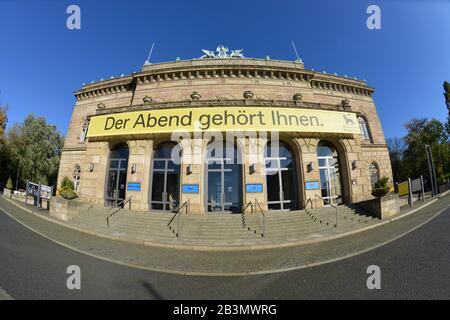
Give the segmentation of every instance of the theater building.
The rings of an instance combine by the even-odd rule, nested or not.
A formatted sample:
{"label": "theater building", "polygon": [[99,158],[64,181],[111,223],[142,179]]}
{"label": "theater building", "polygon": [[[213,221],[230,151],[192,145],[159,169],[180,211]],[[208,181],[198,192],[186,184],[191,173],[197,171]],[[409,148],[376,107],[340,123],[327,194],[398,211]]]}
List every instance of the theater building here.
{"label": "theater building", "polygon": [[76,101],[61,158],[58,183],[66,176],[72,178],[80,200],[102,206],[118,205],[130,198],[131,209],[144,212],[172,212],[186,202],[189,214],[222,213],[239,213],[250,202],[259,204],[263,210],[278,211],[302,209],[310,198],[314,208],[333,204],[349,204],[370,199],[373,184],[383,176],[392,177],[389,155],[383,132],[372,97],[374,89],[361,80],[306,69],[302,61],[286,61],[244,58],[240,50],[229,53],[227,48],[219,46],[216,52],[204,50],[205,55],[197,59],[150,64],[146,62],[138,72],[85,85],[75,93]]}

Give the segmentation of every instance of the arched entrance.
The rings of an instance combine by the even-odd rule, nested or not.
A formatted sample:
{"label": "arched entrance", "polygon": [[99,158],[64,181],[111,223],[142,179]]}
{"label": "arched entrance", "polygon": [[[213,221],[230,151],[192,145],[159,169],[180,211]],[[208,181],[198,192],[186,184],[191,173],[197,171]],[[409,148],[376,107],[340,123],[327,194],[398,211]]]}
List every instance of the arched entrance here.
{"label": "arched entrance", "polygon": [[240,152],[236,145],[229,145],[221,143],[217,144],[213,142],[207,146],[207,154],[206,158],[207,170],[206,196],[207,200],[207,211],[211,212],[240,213],[242,209],[242,169]]}
{"label": "arched entrance", "polygon": [[128,146],[124,143],[119,143],[110,151],[109,158],[108,173],[107,177],[106,200],[106,204],[111,206],[116,205],[120,203],[125,199],[126,189],[126,185],[128,162],[129,153]]}
{"label": "arched entrance", "polygon": [[166,142],[158,145],[157,149],[155,150],[153,162],[151,205],[151,210],[172,211],[179,205],[180,197],[180,164],[173,161],[176,160],[172,158],[172,152],[174,148],[178,148],[177,144],[170,142]]}
{"label": "arched entrance", "polygon": [[295,159],[291,149],[285,142],[273,143],[269,142],[264,149],[265,167],[266,182],[267,188],[267,202],[269,210],[292,210],[298,208],[298,189],[296,176]]}
{"label": "arched entrance", "polygon": [[338,153],[335,147],[330,143],[322,140],[318,145],[317,149],[320,177],[321,191],[321,195],[326,205],[332,204],[334,205],[343,203],[342,190],[342,177],[340,167],[340,161]]}

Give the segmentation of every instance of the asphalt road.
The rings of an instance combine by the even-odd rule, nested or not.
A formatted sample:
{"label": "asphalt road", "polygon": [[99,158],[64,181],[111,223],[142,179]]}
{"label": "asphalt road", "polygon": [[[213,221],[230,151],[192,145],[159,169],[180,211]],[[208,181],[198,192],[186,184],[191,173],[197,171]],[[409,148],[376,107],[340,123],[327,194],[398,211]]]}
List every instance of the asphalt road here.
{"label": "asphalt road", "polygon": [[[178,275],[146,271],[116,264],[78,253],[44,238],[24,227],[0,211],[0,291],[16,299],[225,299],[382,299],[450,299],[450,209],[446,209],[442,214],[420,228],[384,246],[360,255],[336,262],[310,268],[287,272],[255,276],[221,277],[207,277]],[[369,265],[378,265],[381,269],[381,290],[368,290],[366,284],[367,277],[366,270]],[[66,270],[69,265],[78,265],[81,270],[81,290],[68,290],[66,284],[67,277]]]}

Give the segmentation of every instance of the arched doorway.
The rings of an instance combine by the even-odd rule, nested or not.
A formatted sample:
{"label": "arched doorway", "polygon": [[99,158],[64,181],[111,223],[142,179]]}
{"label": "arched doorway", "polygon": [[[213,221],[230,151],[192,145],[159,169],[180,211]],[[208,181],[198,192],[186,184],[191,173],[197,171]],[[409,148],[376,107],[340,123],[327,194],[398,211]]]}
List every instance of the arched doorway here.
{"label": "arched doorway", "polygon": [[174,162],[172,155],[172,151],[179,152],[181,150],[173,148],[179,148],[179,145],[171,142],[166,142],[158,145],[157,149],[155,150],[153,162],[152,184],[151,203],[151,210],[172,211],[179,205],[180,197],[180,164]]}
{"label": "arched doorway", "polygon": [[342,190],[342,179],[340,167],[340,161],[338,153],[335,147],[330,142],[322,141],[318,143],[317,152],[319,166],[321,189],[321,195],[326,205],[332,204],[334,205],[343,203]]}
{"label": "arched doorway", "polygon": [[267,188],[267,202],[269,210],[292,210],[298,208],[298,189],[296,176],[295,159],[291,149],[285,142],[273,143],[269,142],[264,149],[265,167],[266,182]]}
{"label": "arched doorway", "polygon": [[206,194],[207,198],[207,212],[241,213],[242,208],[242,164],[239,150],[236,145],[229,145],[221,143],[218,144],[213,142],[207,146],[207,154],[206,158],[207,170]]}
{"label": "arched doorway", "polygon": [[120,143],[113,148],[110,152],[109,157],[108,174],[107,178],[106,199],[106,205],[116,205],[121,203],[125,199],[126,189],[126,185],[128,162],[129,153],[128,146],[124,143]]}

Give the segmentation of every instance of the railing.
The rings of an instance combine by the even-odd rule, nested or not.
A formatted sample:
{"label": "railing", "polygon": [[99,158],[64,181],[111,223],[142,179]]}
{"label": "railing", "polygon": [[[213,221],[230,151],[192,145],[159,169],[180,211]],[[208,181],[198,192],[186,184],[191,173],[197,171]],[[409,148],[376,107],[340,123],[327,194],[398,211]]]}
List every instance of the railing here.
{"label": "railing", "polygon": [[[106,219],[107,225],[108,228],[109,226],[109,219],[118,212],[124,208],[127,203],[129,204],[129,209],[131,209],[131,195],[129,198],[125,199],[108,209],[108,213]],[[109,213],[109,212],[114,209],[117,209],[111,213]]]}
{"label": "railing", "polygon": [[[250,206],[251,207],[251,211],[252,215],[256,210],[257,209],[259,209],[259,211],[262,216],[262,230],[261,237],[264,237],[265,235],[265,215],[257,199],[255,199],[255,204],[253,205],[254,204],[250,201],[245,205],[242,206],[242,215],[241,213],[242,221],[242,225],[245,229],[246,226],[249,232],[252,229],[246,225],[245,217],[246,213],[246,209]],[[255,232],[256,233],[257,233],[256,229]]]}
{"label": "railing", "polygon": [[[315,197],[320,199],[335,209],[335,221],[336,219],[335,227],[338,227],[338,207],[335,205],[334,205],[329,201],[325,199],[324,199],[316,194]],[[312,205],[312,202],[311,203]]]}
{"label": "railing", "polygon": [[250,205],[251,207],[251,213],[253,213],[254,212],[252,202],[250,201],[244,206],[243,204],[242,209],[242,215],[245,215],[246,211],[246,210]]}
{"label": "railing", "polygon": [[247,230],[250,231],[251,229],[251,228],[247,226],[246,219],[246,210],[250,205],[251,209],[251,213],[255,212],[254,211],[253,206],[251,201],[249,201],[246,205],[242,205],[242,209],[241,214],[242,226],[243,228],[247,227]]}
{"label": "railing", "polygon": [[255,208],[258,208],[260,212],[260,213],[262,216],[262,228],[263,228],[261,236],[264,237],[265,235],[265,215],[259,203],[255,197]]}
{"label": "railing", "polygon": [[[182,210],[185,209],[187,215],[189,211],[188,210],[190,203],[190,201],[188,200],[181,205],[175,213],[167,225],[168,228],[174,233],[178,239],[180,234],[179,231],[179,221]],[[175,219],[176,223],[176,229],[177,230],[173,229],[172,223]]]}
{"label": "railing", "polygon": [[313,204],[311,198],[308,198],[308,199],[305,204],[305,210],[307,207],[309,202],[310,206],[311,204],[311,209],[313,209]]}

